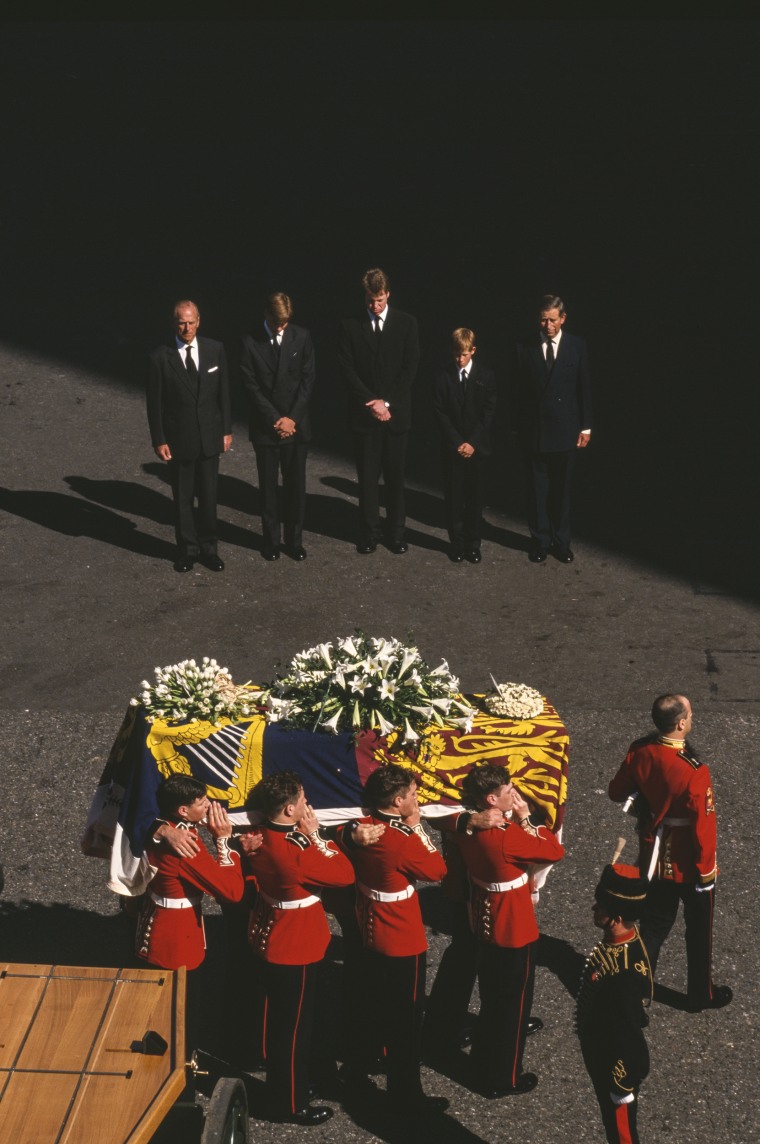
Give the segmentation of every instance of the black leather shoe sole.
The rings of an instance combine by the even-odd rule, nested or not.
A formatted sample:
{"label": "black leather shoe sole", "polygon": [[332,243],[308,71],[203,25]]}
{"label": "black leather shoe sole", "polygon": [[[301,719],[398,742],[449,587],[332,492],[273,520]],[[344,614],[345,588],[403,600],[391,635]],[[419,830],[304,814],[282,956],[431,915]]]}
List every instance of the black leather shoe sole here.
{"label": "black leather shoe sole", "polygon": [[530,551],[528,556],[530,563],[539,564],[546,562],[547,556],[546,551],[540,550]]}
{"label": "black leather shoe sole", "polygon": [[539,1018],[530,1017],[528,1023],[526,1033],[527,1036],[534,1034],[540,1031],[544,1028],[544,1022]]}
{"label": "black leather shoe sole", "polygon": [[500,1099],[508,1096],[525,1094],[534,1090],[538,1084],[538,1079],[537,1075],[529,1072],[521,1075],[514,1086],[509,1086],[499,1089],[484,1092],[483,1095],[488,1099]]}
{"label": "black leather shoe sole", "polygon": [[179,573],[186,573],[193,569],[194,565],[194,561],[188,558],[183,558],[176,561],[173,566],[175,571]]}
{"label": "black leather shoe sole", "polygon": [[365,543],[356,545],[356,552],[363,555],[375,553],[377,547],[377,542],[367,542]]}
{"label": "black leather shoe sole", "polygon": [[262,556],[264,560],[273,561],[280,559],[280,552],[279,548],[264,548],[262,551]]}
{"label": "black leather shoe sole", "polygon": [[400,541],[402,542],[397,542],[389,543],[388,546],[389,551],[393,554],[399,555],[407,553],[409,547],[406,542]]}
{"label": "black leather shoe sole", "polygon": [[482,557],[481,553],[479,549],[474,549],[466,552],[466,558],[469,562],[473,564],[477,564],[482,561]]}
{"label": "black leather shoe sole", "polygon": [[307,551],[301,546],[293,548],[288,548],[285,550],[288,556],[293,560],[299,562],[305,560],[307,557]]}

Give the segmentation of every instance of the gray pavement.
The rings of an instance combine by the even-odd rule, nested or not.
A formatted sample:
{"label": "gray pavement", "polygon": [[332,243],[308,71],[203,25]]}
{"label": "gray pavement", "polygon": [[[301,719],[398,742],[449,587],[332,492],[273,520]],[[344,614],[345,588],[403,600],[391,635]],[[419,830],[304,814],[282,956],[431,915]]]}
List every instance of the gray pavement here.
{"label": "gray pavement", "polygon": [[[0,955],[3,959],[118,963],[125,933],[100,862],[80,856],[79,839],[92,792],[128,700],[155,664],[206,654],[218,657],[239,681],[267,679],[301,647],[362,627],[366,632],[414,636],[427,659],[447,658],[467,691],[487,686],[488,674],[529,683],[550,696],[569,728],[571,751],[566,860],[551,874],[539,908],[543,940],[534,1006],[547,1028],[529,1044],[525,1065],[540,1073],[540,1086],[532,1095],[491,1105],[446,1077],[426,1070],[426,1089],[450,1097],[451,1107],[437,1139],[563,1143],[603,1140],[598,1113],[574,1038],[567,967],[597,939],[589,917],[592,888],[620,833],[633,834],[606,796],[606,784],[631,739],[649,729],[647,712],[654,694],[673,689],[688,693],[695,709],[694,741],[712,767],[719,818],[721,876],[716,900],[715,977],[735,988],[734,1004],[722,1011],[691,1016],[660,1002],[653,1007],[649,1038],[653,1066],[640,1103],[642,1141],[751,1143],[759,1139],[755,1035],[758,1008],[754,878],[756,862],[750,788],[760,727],[760,623],[757,606],[706,583],[679,579],[600,546],[591,533],[576,536],[574,565],[533,567],[526,559],[523,521],[491,511],[481,566],[449,564],[435,520],[436,476],[410,494],[410,552],[359,557],[352,548],[355,478],[346,459],[314,453],[309,470],[310,511],[320,528],[306,534],[307,562],[266,564],[257,551],[253,455],[241,425],[222,467],[220,552],[228,566],[221,576],[200,569],[184,577],[173,573],[168,488],[150,450],[141,395],[111,379],[7,345],[0,346],[2,599],[2,760],[5,796],[0,802],[0,851],[7,879],[0,915]],[[335,1108],[335,1120],[310,1134],[314,1140],[398,1140],[404,1133]],[[681,928],[676,929],[660,960],[662,985],[681,992],[686,984]],[[306,1131],[255,1122],[256,1140],[294,1140]],[[436,922],[436,888],[420,894],[430,920]],[[431,931],[433,966],[447,938]],[[593,486],[593,453],[584,480]],[[221,937],[211,917],[210,940]]]}

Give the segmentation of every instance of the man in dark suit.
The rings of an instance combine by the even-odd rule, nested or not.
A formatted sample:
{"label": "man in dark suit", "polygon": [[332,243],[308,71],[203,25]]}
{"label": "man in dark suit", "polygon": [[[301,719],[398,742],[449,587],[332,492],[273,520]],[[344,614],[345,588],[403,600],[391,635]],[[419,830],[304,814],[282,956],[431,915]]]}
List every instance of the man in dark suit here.
{"label": "man in dark suit", "polygon": [[564,331],[566,312],[562,299],[554,295],[544,295],[540,310],[540,333],[518,344],[516,370],[517,426],[526,461],[530,493],[529,522],[532,543],[528,558],[534,563],[544,563],[549,551],[562,563],[571,563],[574,558],[570,545],[570,499],[571,477],[577,450],[588,446],[591,435],[591,388],[586,343],[582,338]]}
{"label": "man in dark suit", "polygon": [[357,551],[362,554],[374,553],[381,535],[379,499],[379,479],[383,476],[386,506],[386,542],[391,552],[401,555],[409,550],[405,539],[404,464],[411,419],[411,388],[417,372],[420,354],[417,321],[410,315],[389,308],[389,280],[381,269],[370,269],[363,276],[366,309],[361,315],[344,321],[340,328],[338,354],[339,365],[350,395],[352,428],[356,452],[361,528]]}
{"label": "man in dark suit", "polygon": [[496,407],[497,398],[494,374],[490,369],[477,365],[474,359],[476,349],[474,332],[467,328],[458,328],[452,332],[453,364],[435,377],[434,406],[441,436],[446,512],[452,562],[459,563],[465,558],[472,563],[481,563],[482,503],[486,461],[491,452],[490,431]]}
{"label": "man in dark suit", "polygon": [[315,379],[315,356],[309,331],[291,323],[292,303],[285,293],[274,293],[267,299],[263,326],[257,334],[243,338],[241,361],[242,381],[250,403],[249,435],[255,451],[262,505],[263,558],[274,561],[280,556],[281,524],[278,503],[278,475],[282,472],[282,511],[286,552],[295,560],[303,561],[307,554],[302,541],[305,501],[306,460],[311,431],[308,406]]}
{"label": "man in dark suit", "polygon": [[[200,319],[198,308],[192,301],[182,300],[174,308],[175,336],[170,344],[159,347],[150,354],[147,393],[147,410],[152,443],[158,457],[169,464],[175,511],[175,529],[178,552],[174,568],[179,573],[190,571],[197,559],[212,571],[223,571],[224,564],[217,554],[217,528],[216,513],[219,455],[231,448],[231,417],[226,359],[223,344],[197,335]],[[197,496],[197,515],[192,509]]]}

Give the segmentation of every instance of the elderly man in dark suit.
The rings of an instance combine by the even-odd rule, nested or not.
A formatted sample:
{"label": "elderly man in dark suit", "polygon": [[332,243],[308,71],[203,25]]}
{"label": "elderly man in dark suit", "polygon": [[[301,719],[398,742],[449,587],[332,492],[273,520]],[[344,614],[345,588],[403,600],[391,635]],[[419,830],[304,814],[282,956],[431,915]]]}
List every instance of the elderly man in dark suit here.
{"label": "elderly man in dark suit", "polygon": [[290,298],[285,293],[273,293],[266,301],[264,322],[257,334],[243,338],[241,358],[242,379],[250,407],[249,435],[255,451],[262,505],[263,558],[272,561],[280,558],[281,516],[278,506],[278,475],[282,471],[282,513],[286,551],[294,560],[303,561],[307,556],[302,537],[305,508],[306,461],[311,432],[309,404],[315,378],[315,356],[310,332],[291,323],[293,308]]}
{"label": "elderly man in dark suit", "polygon": [[[219,454],[229,450],[232,443],[228,377],[224,347],[220,342],[197,336],[201,316],[193,301],[183,299],[174,308],[175,335],[170,344],[160,346],[150,354],[147,393],[147,411],[152,442],[156,456],[169,464],[175,511],[175,529],[178,554],[173,568],[181,574],[190,571],[197,559],[212,571],[221,572],[225,567],[217,552],[217,522],[216,515]],[[197,515],[193,510],[197,497]]]}
{"label": "elderly man in dark suit", "polygon": [[482,502],[487,459],[491,451],[490,433],[497,402],[496,386],[493,371],[476,363],[475,333],[467,328],[457,328],[451,335],[453,360],[448,369],[439,373],[435,380],[434,405],[441,438],[447,525],[450,543],[449,555],[452,562],[459,563],[464,559],[476,564],[481,562]]}
{"label": "elderly man in dark suit", "polygon": [[577,451],[588,446],[591,435],[591,388],[587,350],[585,340],[563,330],[567,315],[563,300],[555,295],[544,295],[540,309],[540,332],[518,345],[516,369],[517,429],[525,455],[530,493],[529,522],[532,543],[528,558],[534,563],[544,563],[550,551],[561,563],[571,563],[574,558],[570,545],[570,493],[572,472]]}
{"label": "elderly man in dark suit", "polygon": [[420,356],[417,321],[411,315],[389,308],[389,280],[381,269],[370,269],[363,276],[366,309],[361,315],[345,320],[340,327],[338,354],[339,365],[350,395],[351,421],[356,453],[361,527],[357,550],[361,555],[375,552],[382,533],[379,502],[379,482],[381,473],[384,481],[386,508],[386,543],[393,554],[405,554],[409,548],[405,540],[404,465],[411,418],[411,388],[417,372]]}

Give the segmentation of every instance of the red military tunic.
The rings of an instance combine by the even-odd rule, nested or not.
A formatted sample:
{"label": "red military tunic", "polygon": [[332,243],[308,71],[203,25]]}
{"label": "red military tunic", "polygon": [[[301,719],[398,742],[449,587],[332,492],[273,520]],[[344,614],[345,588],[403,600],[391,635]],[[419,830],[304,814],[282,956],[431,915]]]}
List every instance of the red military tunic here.
{"label": "red military tunic", "polygon": [[537,940],[539,936],[531,895],[530,883],[525,868],[530,862],[555,862],[563,857],[564,849],[553,834],[545,827],[538,827],[535,836],[518,825],[505,821],[501,827],[454,835],[470,875],[471,887],[471,915],[473,930],[480,941],[508,948],[519,948]]}
{"label": "red military tunic", "polygon": [[[249,858],[259,889],[259,899],[250,916],[248,936],[254,953],[265,961],[282,965],[305,965],[322,960],[330,940],[330,933],[322,904],[312,891],[313,887],[347,886],[354,882],[352,866],[339,850],[320,839],[318,845],[312,845],[308,837],[290,825],[267,821],[261,829],[263,846]],[[298,901],[305,903],[299,907],[290,907],[289,903]]]}
{"label": "red military tunic", "polygon": [[188,832],[200,842],[200,851],[191,858],[151,848],[147,852],[149,863],[157,869],[148,889],[138,922],[136,941],[137,956],[157,967],[172,969],[184,966],[192,970],[204,960],[206,946],[201,907],[203,892],[233,903],[243,897],[244,884],[239,855],[230,849],[227,838],[216,839],[216,861],[207,851],[192,827]]}
{"label": "red military tunic", "polygon": [[622,802],[639,791],[647,803],[649,815],[642,825],[640,868],[644,876],[648,871],[656,834],[662,834],[654,878],[666,881],[712,885],[717,875],[716,852],[717,831],[714,799],[709,769],[692,756],[680,741],[661,738],[640,739],[631,745],[625,760],[609,785],[609,794],[613,801]]}
{"label": "red military tunic", "polygon": [[[357,890],[357,917],[364,947],[389,957],[405,957],[420,954],[428,947],[418,899],[412,882],[417,879],[430,882],[441,880],[447,872],[444,860],[422,829],[418,831],[404,824],[399,816],[378,811],[357,821],[363,824],[383,824],[386,828],[379,840],[368,847],[352,847],[348,827],[342,829],[341,838],[356,872]],[[383,900],[384,896],[398,896],[396,901]]]}

